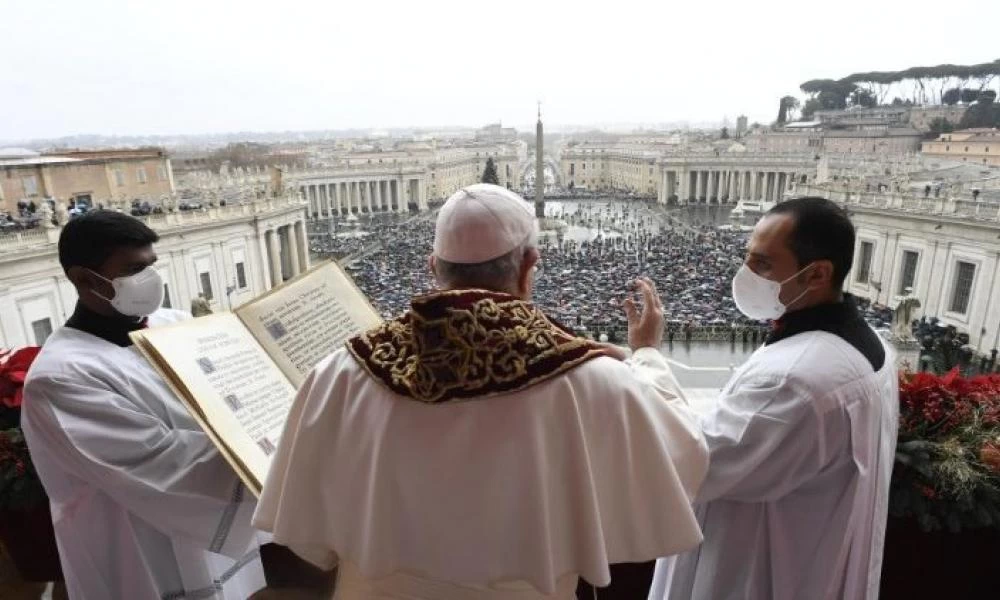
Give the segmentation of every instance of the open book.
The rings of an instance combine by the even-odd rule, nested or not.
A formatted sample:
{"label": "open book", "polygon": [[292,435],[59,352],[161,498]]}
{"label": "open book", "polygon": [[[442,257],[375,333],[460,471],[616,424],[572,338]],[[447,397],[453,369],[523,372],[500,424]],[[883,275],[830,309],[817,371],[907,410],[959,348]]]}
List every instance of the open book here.
{"label": "open book", "polygon": [[159,328],[134,331],[131,335],[135,345],[179,397],[252,492],[259,495],[296,391],[314,365],[340,347],[349,337],[382,323],[379,315],[349,277],[333,261],[322,264],[229,313],[215,314]]}

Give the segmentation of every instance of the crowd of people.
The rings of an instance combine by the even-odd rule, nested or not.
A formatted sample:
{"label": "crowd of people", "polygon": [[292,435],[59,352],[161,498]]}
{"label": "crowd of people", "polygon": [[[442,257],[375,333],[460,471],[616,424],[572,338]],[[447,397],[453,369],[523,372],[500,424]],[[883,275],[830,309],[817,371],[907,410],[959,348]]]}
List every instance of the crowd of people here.
{"label": "crowd of people", "polygon": [[[562,224],[557,230],[544,230],[539,242],[543,260],[533,296],[537,304],[569,327],[598,334],[625,329],[625,319],[618,302],[623,298],[629,281],[642,272],[653,278],[660,287],[671,328],[679,331],[685,328],[745,322],[728,295],[729,283],[745,249],[745,234],[718,230],[705,224],[688,228],[667,224],[668,220],[645,204],[597,203],[550,206],[548,224]],[[384,316],[391,317],[405,310],[414,292],[431,291],[434,284],[426,265],[435,226],[430,216],[375,215],[362,220],[316,221],[310,227],[310,246],[313,253],[338,259],[351,257],[348,270]]]}
{"label": "crowd of people", "polygon": [[[679,341],[712,334],[713,339],[763,341],[765,324],[749,320],[737,310],[730,291],[732,278],[745,256],[748,233],[720,229],[709,219],[683,219],[646,202],[593,201],[548,203],[539,243],[542,258],[534,289],[534,301],[556,320],[578,332],[596,337],[606,335],[613,341],[622,341],[627,324],[620,304],[632,280],[642,273],[655,281],[662,296],[667,323],[667,339]],[[434,284],[427,263],[434,232],[434,215],[375,214],[346,219],[313,221],[310,225],[310,247],[314,254],[340,260],[348,258],[348,270],[385,319],[406,311],[413,294],[432,291]],[[891,323],[891,310],[865,303],[861,308],[875,327]]]}

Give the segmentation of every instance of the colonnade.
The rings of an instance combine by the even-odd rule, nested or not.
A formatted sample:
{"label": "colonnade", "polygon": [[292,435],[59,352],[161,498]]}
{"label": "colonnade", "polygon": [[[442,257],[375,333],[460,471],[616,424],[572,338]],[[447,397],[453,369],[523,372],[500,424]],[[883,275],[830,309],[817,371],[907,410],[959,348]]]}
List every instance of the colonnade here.
{"label": "colonnade", "polygon": [[802,175],[791,171],[752,169],[664,169],[659,192],[660,202],[666,202],[675,199],[680,203],[735,203],[741,201],[780,202],[786,191],[792,190],[792,184]]}
{"label": "colonnade", "polygon": [[279,284],[300,274],[309,268],[310,264],[308,242],[304,221],[298,220],[292,223],[268,229],[264,232],[261,251],[264,261],[264,285],[267,290]]}
{"label": "colonnade", "polygon": [[309,215],[316,217],[325,217],[355,213],[394,212],[403,213],[408,212],[411,203],[416,205],[419,210],[427,209],[426,187],[422,178],[397,177],[392,179],[361,179],[306,182],[299,182],[299,188],[305,198],[309,203]]}

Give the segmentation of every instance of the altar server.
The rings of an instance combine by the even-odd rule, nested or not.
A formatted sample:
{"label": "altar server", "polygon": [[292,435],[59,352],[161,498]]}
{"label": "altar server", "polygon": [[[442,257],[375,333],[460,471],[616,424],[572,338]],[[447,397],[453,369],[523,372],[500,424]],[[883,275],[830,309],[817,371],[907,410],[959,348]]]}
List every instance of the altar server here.
{"label": "altar server", "polygon": [[765,343],[734,375],[713,406],[700,417],[711,455],[707,479],[697,495],[697,513],[705,535],[704,544],[691,552],[659,562],[650,599],[707,600],[856,600],[877,598],[898,416],[898,385],[893,353],[860,316],[852,298],[842,288],[852,264],[856,232],[843,209],[822,198],[801,198],[779,203],[754,228],[745,262],[732,282],[735,305],[751,319],[773,320],[773,330]]}
{"label": "altar server", "polygon": [[265,585],[255,532],[249,524],[255,503],[222,456],[162,379],[132,347],[128,332],[185,318],[183,312],[160,309],[164,293],[152,244],[159,240],[155,232],[136,219],[113,211],[93,211],[69,221],[59,239],[59,260],[80,297],[70,320],[48,339],[28,374],[24,392],[22,423],[33,461],[48,495],[67,590],[71,600],[244,599]]}

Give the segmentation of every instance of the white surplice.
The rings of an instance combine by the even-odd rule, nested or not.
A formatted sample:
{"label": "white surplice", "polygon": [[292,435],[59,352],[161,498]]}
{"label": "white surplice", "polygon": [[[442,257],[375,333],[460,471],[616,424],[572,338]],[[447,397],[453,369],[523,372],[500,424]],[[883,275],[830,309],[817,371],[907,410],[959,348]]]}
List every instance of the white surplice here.
{"label": "white surplice", "polygon": [[885,363],[878,373],[861,353],[832,333],[812,330],[760,348],[733,377],[714,406],[700,417],[710,449],[710,469],[695,503],[706,541],[693,551],[658,562],[650,599],[705,600],[856,600],[877,598],[898,416],[898,383],[893,354],[887,347]]}
{"label": "white surplice", "polygon": [[[121,347],[79,330],[64,326],[49,337],[32,367],[25,386],[22,423],[32,458],[48,494],[67,589],[71,600],[243,599],[264,586],[256,533],[249,524],[256,503],[215,447],[160,377],[133,347]],[[150,317],[150,326],[178,320],[184,313],[160,310]]]}
{"label": "white surplice", "polygon": [[345,349],[320,362],[299,390],[254,517],[254,524],[309,561],[325,569],[341,564],[337,598],[484,599],[573,598],[578,575],[599,586],[609,584],[609,563],[643,561],[691,549],[702,539],[690,505],[707,468],[706,444],[663,358],[656,349],[640,349],[628,364],[603,356],[524,390],[480,399],[429,405],[395,394],[367,374]]}

